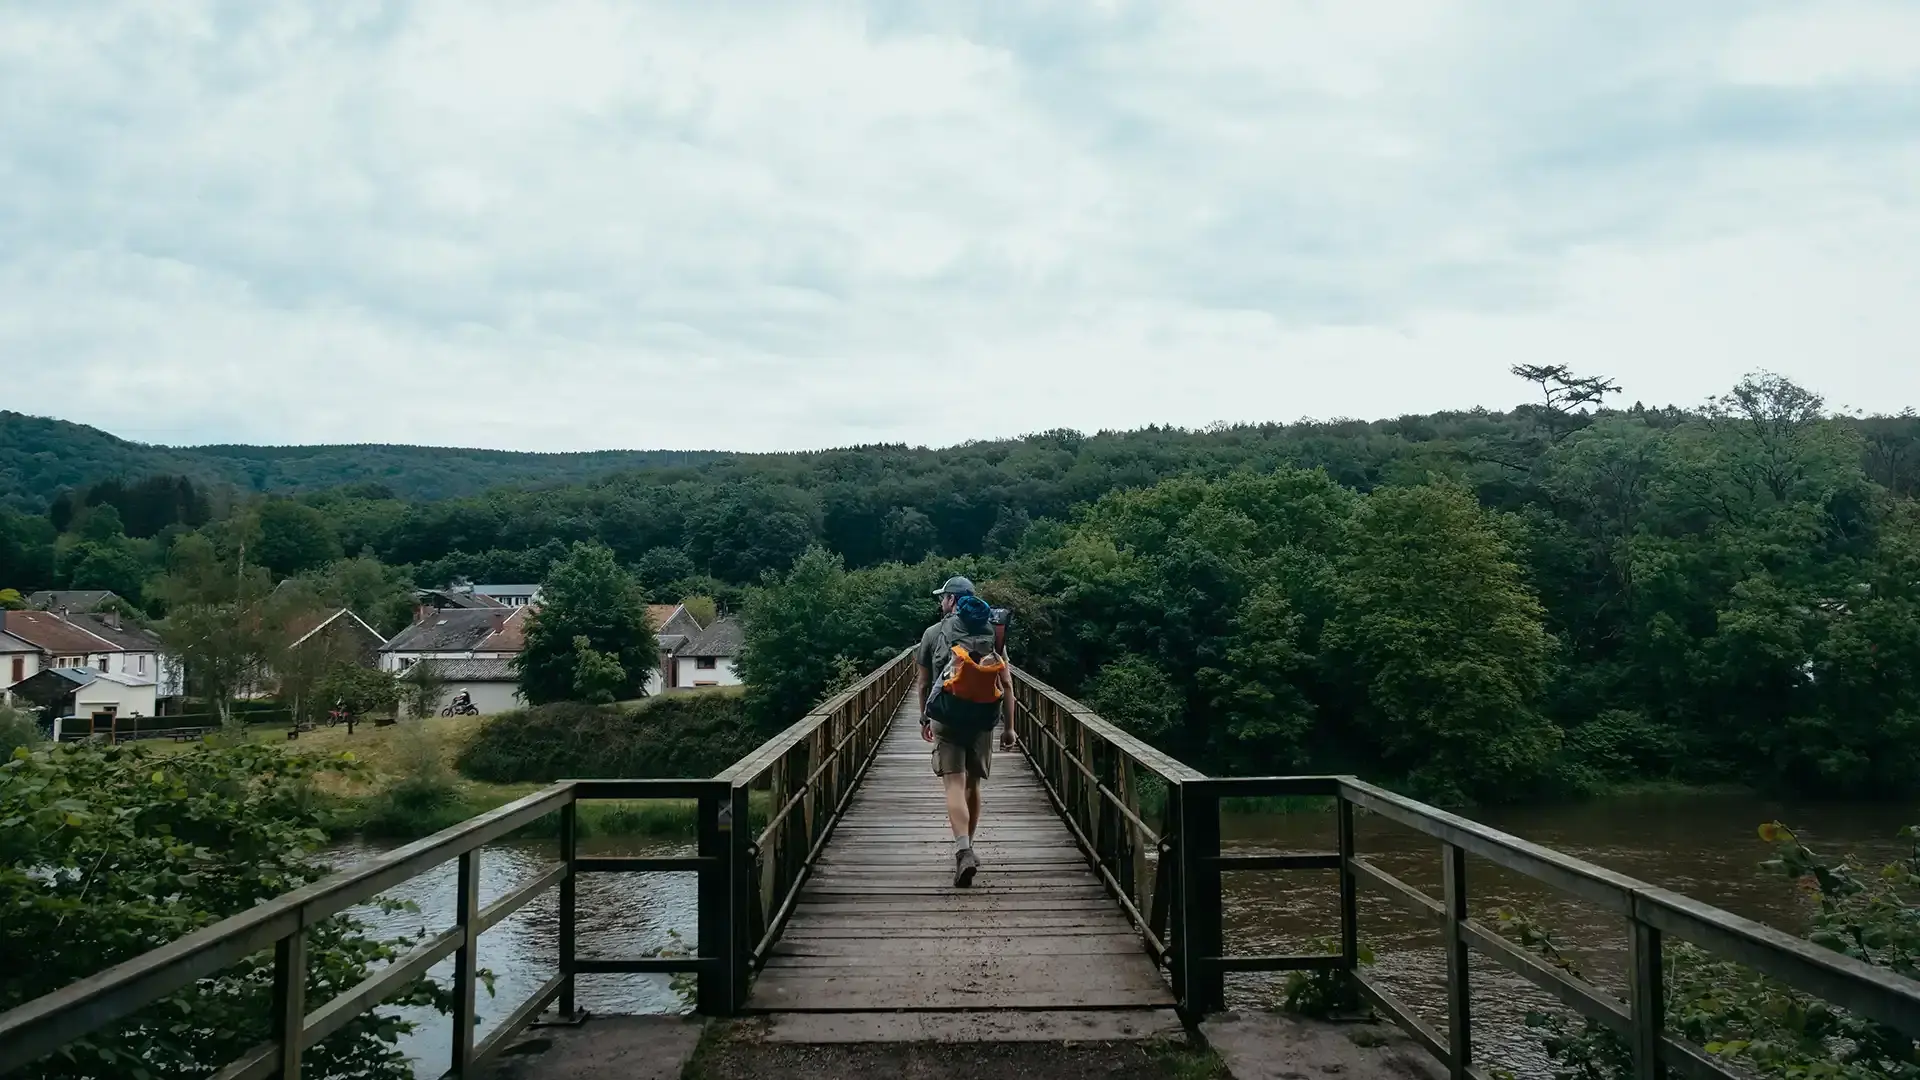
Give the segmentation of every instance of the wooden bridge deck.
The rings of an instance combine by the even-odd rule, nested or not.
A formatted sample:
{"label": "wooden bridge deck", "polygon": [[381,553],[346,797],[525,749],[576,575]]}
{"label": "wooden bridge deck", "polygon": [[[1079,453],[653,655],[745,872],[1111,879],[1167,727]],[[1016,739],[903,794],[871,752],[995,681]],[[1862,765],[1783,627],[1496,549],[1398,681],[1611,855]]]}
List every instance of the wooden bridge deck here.
{"label": "wooden bridge deck", "polygon": [[745,1007],[757,1012],[818,1012],[1159,1009],[1173,1006],[1172,992],[1144,953],[1139,937],[1097,880],[1022,754],[998,752],[983,794],[983,822],[975,846],[983,865],[971,889],[953,888],[951,842],[939,781],[931,773],[929,748],[921,739],[911,694],[891,723],[868,776],[853,796],[767,965],[755,981]]}

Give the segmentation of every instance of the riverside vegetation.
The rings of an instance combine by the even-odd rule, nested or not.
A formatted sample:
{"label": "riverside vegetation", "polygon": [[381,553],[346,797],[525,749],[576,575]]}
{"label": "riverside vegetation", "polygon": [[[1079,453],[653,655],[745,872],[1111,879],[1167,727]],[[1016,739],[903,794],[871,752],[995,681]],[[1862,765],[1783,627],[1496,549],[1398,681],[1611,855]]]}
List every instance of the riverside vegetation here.
{"label": "riverside vegetation", "polygon": [[[196,460],[259,461],[250,487],[226,468],[187,467],[197,453],[116,443],[65,425],[0,416],[0,586],[109,588],[191,646],[205,615],[264,605],[351,606],[384,632],[407,620],[412,587],[460,578],[546,581],[586,545],[652,602],[711,596],[720,610],[747,616],[750,718],[766,734],[899,645],[928,620],[927,584],[958,570],[1015,608],[1021,662],[1150,740],[1206,770],[1350,771],[1447,803],[1571,796],[1627,784],[1743,785],[1810,795],[1911,791],[1920,783],[1920,417],[1835,415],[1814,391],[1757,374],[1699,408],[1613,407],[1614,384],[1552,365],[1517,369],[1537,399],[1507,411],[1088,435],[1062,431],[941,450],[886,446],[786,455],[544,461],[543,481],[475,494],[457,484],[400,492],[368,478],[396,450],[208,451]],[[596,641],[537,680],[560,697],[622,696],[649,662],[628,641]],[[187,664],[194,691],[212,701],[224,682],[218,649]]]}

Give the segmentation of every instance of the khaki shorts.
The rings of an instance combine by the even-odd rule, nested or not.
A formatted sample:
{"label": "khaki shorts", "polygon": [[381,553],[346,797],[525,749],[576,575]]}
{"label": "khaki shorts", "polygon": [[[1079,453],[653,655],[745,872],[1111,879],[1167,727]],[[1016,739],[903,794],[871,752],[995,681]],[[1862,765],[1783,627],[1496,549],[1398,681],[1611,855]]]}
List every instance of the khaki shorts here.
{"label": "khaki shorts", "polygon": [[932,757],[933,772],[939,776],[964,772],[970,777],[980,780],[986,780],[990,774],[994,733],[991,729],[974,736],[954,736],[950,739],[942,724],[936,722],[932,725],[935,736]]}

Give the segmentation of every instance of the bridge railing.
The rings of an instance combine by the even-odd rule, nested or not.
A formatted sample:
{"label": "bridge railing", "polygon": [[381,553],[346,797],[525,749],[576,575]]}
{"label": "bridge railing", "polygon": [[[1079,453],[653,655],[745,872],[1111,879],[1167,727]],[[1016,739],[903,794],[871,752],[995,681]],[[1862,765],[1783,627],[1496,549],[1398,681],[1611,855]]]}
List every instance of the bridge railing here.
{"label": "bridge railing", "polygon": [[[743,1005],[752,974],[763,968],[793,911],[802,888],[853,793],[871,763],[894,714],[916,680],[910,650],[904,650],[880,668],[826,702],[718,776],[727,787],[730,818],[746,827],[733,828],[731,855],[738,885],[730,894],[726,920],[732,931],[731,963],[722,1000],[719,990],[710,1002],[703,991],[702,1011],[724,1016]],[[703,896],[702,935],[706,934],[706,901]],[[766,807],[763,815],[753,812],[757,804]]]}
{"label": "bridge railing", "polygon": [[[691,973],[697,976],[697,1009],[711,1015],[730,1015],[743,1002],[750,973],[763,963],[805,879],[914,677],[905,651],[876,672],[829,700],[714,779],[565,780],[484,814],[246,910],[0,1015],[0,1075],[5,1075],[92,1033],[120,1028],[148,1006],[267,950],[274,952],[271,1037],[216,1073],[218,1080],[298,1079],[306,1051],[410,985],[448,955],[454,958],[450,1076],[470,1077],[552,1004],[566,1018],[577,1017],[575,985],[578,974]],[[450,863],[456,864],[455,923],[330,1001],[308,1001],[307,933],[314,925]],[[576,882],[587,873],[696,873],[698,925],[695,956],[583,956],[577,932]],[[541,895],[558,889],[558,971],[477,1040],[477,944],[482,934]],[[585,800],[692,800],[696,813],[697,852],[673,857],[582,857],[578,850],[578,805]],[[557,818],[558,860],[487,905],[479,903],[481,849],[548,818]]]}
{"label": "bridge railing", "polygon": [[[1180,1010],[1192,1017],[1223,1009],[1227,973],[1320,970],[1344,971],[1368,1000],[1447,1065],[1454,1078],[1483,1077],[1473,1050],[1469,955],[1476,951],[1620,1036],[1632,1050],[1636,1080],[1674,1073],[1713,1080],[1742,1076],[1703,1049],[1674,1035],[1666,1026],[1663,944],[1671,936],[1920,1040],[1920,983],[1742,917],[1346,776],[1208,777],[1127,735],[1085,707],[1022,671],[1016,673],[1017,727],[1026,753],[1090,863],[1141,933],[1145,950],[1167,970]],[[1471,915],[1468,855],[1551,886],[1621,918],[1630,944],[1629,995],[1624,1002],[1529,953]],[[1232,952],[1224,924],[1223,877],[1227,872],[1337,871],[1339,951],[1325,954],[1253,955]],[[1363,884],[1406,906],[1439,928],[1447,963],[1445,1033],[1435,1030],[1385,987],[1359,971],[1357,896]],[[1221,805],[1230,799],[1313,796],[1333,799],[1337,837],[1335,850],[1243,855],[1221,850]],[[1441,896],[1429,896],[1373,864],[1355,845],[1358,814],[1370,814],[1433,839],[1440,864]],[[1161,802],[1158,830],[1147,825],[1142,794]],[[1149,889],[1139,860],[1148,850],[1156,855]]]}
{"label": "bridge railing", "polygon": [[1184,976],[1183,954],[1173,947],[1179,915],[1180,792],[1185,784],[1205,776],[1132,736],[1025,671],[1015,669],[1015,728],[1023,752],[1030,759],[1049,797],[1104,884],[1138,930],[1154,963],[1168,967],[1177,985]]}

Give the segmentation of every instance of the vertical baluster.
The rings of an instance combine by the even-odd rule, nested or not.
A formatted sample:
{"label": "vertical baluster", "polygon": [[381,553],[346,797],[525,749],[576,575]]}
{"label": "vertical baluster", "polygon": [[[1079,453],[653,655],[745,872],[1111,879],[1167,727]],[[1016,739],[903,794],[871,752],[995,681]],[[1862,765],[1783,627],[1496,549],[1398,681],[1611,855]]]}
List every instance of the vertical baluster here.
{"label": "vertical baluster", "polygon": [[1471,1062],[1469,959],[1468,945],[1460,926],[1468,916],[1467,884],[1464,849],[1445,843],[1442,847],[1444,920],[1443,937],[1447,961],[1448,1043],[1450,1076],[1455,1080],[1463,1080],[1468,1076]]}
{"label": "vertical baluster", "polygon": [[574,1019],[576,1015],[576,890],[575,865],[577,858],[577,798],[571,795],[560,811],[559,854],[566,866],[566,872],[560,883],[558,962],[563,977],[559,998],[559,1014],[566,1019]]}
{"label": "vertical baluster", "polygon": [[1355,856],[1355,821],[1353,804],[1342,794],[1337,797],[1337,826],[1340,863],[1339,886],[1341,933],[1341,951],[1343,966],[1349,972],[1358,973],[1357,909],[1357,881],[1353,863]]}
{"label": "vertical baluster", "polygon": [[1665,1065],[1660,1059],[1660,1049],[1664,1030],[1664,993],[1663,944],[1661,931],[1637,919],[1631,921],[1632,975],[1630,1002],[1633,1027],[1634,1080],[1663,1080],[1667,1072]]}
{"label": "vertical baluster", "polygon": [[[1119,853],[1118,877],[1127,896],[1143,914],[1148,910],[1148,903],[1141,894],[1141,884],[1145,878],[1145,844],[1132,819],[1116,812],[1116,819],[1120,830],[1121,846]],[[1115,771],[1115,791],[1122,804],[1135,815],[1141,816],[1135,772],[1131,757],[1109,748]]]}
{"label": "vertical baluster", "polygon": [[278,940],[275,946],[273,1035],[278,1045],[277,1067],[280,1080],[299,1080],[302,1067],[302,1031],[305,1013],[304,1001],[307,964],[306,933],[302,928]]}
{"label": "vertical baluster", "polygon": [[452,1026],[451,1073],[460,1078],[469,1077],[475,1042],[475,993],[477,950],[476,918],[479,910],[479,849],[463,852],[458,859],[456,909],[456,926],[460,932],[460,943],[455,952],[454,987],[455,998],[451,1015]]}

